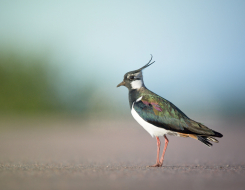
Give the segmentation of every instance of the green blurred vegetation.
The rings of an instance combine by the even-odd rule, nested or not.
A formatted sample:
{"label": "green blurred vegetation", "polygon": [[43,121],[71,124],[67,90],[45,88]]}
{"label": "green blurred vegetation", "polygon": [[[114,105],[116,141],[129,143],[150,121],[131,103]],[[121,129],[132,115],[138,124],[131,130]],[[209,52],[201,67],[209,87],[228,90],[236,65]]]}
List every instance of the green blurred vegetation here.
{"label": "green blurred vegetation", "polygon": [[[61,75],[61,68],[54,68],[54,65],[50,64],[50,60],[49,56],[40,54],[41,55],[22,53],[15,51],[0,51],[0,113],[4,114],[19,113],[29,114],[34,113],[77,113],[106,112],[106,101],[104,100],[106,96],[95,91],[95,85],[84,83],[86,84],[75,83],[70,81]],[[98,93],[100,97],[96,96]]]}
{"label": "green blurred vegetation", "polygon": [[54,91],[54,87],[51,81],[52,75],[49,71],[46,57],[42,57],[22,55],[15,52],[10,52],[2,51],[0,54],[0,108],[1,112],[5,112],[9,113],[14,112],[20,113],[21,112],[27,113],[36,112],[53,111],[58,110],[61,106],[60,102],[56,100],[56,95]]}

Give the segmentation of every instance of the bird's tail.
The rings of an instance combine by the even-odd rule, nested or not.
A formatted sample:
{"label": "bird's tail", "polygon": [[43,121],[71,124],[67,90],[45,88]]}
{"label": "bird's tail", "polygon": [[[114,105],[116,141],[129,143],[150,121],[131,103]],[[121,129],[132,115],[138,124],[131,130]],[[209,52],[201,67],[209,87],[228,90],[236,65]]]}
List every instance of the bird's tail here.
{"label": "bird's tail", "polygon": [[[213,142],[218,143],[219,141],[215,138],[213,137],[217,137],[222,138],[223,136],[222,134],[213,130],[211,131],[215,134],[213,134],[210,136],[197,135],[197,140],[201,141],[203,143],[209,147],[213,146],[211,145],[213,144],[209,142]],[[209,129],[204,125],[202,124],[197,122],[200,128],[205,129]]]}
{"label": "bird's tail", "polygon": [[[197,139],[209,147],[212,147],[212,143],[209,142],[210,138],[209,140],[210,137],[198,136],[197,135]],[[213,139],[213,138],[212,137],[212,139]]]}
{"label": "bird's tail", "polygon": [[[211,141],[212,142],[216,143],[220,142],[215,138],[212,136],[205,136],[193,134],[187,134],[179,133],[179,136],[184,137],[190,137],[195,139],[198,140],[203,143],[209,147],[213,146],[212,145]],[[223,135],[219,133],[214,131],[216,136],[214,137],[222,137]]]}
{"label": "bird's tail", "polygon": [[212,142],[218,143],[219,141],[213,137],[208,136],[210,137],[201,136],[197,136],[197,139],[209,147],[213,146],[211,145],[213,144],[209,142],[211,141]]}
{"label": "bird's tail", "polygon": [[211,145],[213,144],[209,142],[211,142],[218,143],[219,141],[215,138],[213,137],[218,137],[220,138],[224,136],[220,133],[215,131],[212,131],[216,134],[213,136],[197,136],[197,139],[209,147],[213,146]]}

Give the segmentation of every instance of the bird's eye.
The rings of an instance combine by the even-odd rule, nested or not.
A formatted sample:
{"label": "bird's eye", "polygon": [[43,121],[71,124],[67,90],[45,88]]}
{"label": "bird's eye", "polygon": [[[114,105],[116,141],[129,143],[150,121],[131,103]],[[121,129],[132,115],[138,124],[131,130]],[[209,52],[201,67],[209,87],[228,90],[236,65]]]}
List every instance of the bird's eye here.
{"label": "bird's eye", "polygon": [[130,76],[129,79],[132,80],[134,79],[134,76]]}

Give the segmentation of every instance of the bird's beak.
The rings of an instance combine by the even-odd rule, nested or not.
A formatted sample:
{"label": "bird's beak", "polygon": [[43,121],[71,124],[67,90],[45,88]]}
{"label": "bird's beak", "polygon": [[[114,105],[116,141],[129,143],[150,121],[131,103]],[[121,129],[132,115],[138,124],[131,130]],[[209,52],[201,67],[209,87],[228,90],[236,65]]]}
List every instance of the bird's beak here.
{"label": "bird's beak", "polygon": [[117,85],[117,87],[124,86],[125,86],[125,82],[123,80],[121,83]]}

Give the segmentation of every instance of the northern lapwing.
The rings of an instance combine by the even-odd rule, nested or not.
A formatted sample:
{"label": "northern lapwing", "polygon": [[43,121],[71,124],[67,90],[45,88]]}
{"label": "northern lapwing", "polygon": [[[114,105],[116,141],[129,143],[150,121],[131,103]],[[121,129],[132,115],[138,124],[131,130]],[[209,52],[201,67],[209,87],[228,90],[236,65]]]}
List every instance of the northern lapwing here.
{"label": "northern lapwing", "polygon": [[[155,136],[157,141],[157,157],[156,164],[151,167],[161,167],[163,163],[164,157],[169,141],[166,135],[170,135],[182,137],[190,137],[200,141],[209,147],[213,146],[210,142],[218,143],[218,140],[213,137],[222,137],[222,134],[211,129],[207,127],[201,123],[195,121],[186,116],[183,112],[172,103],[149,90],[145,86],[143,80],[142,70],[153,64],[151,55],[150,61],[146,65],[139,69],[133,71],[127,72],[124,76],[123,82],[117,85],[117,87],[124,86],[128,88],[129,92],[129,102],[131,113],[136,121],[153,137]],[[165,140],[165,144],[163,152],[161,157],[159,161],[160,145],[161,143],[159,137],[164,136]]]}

